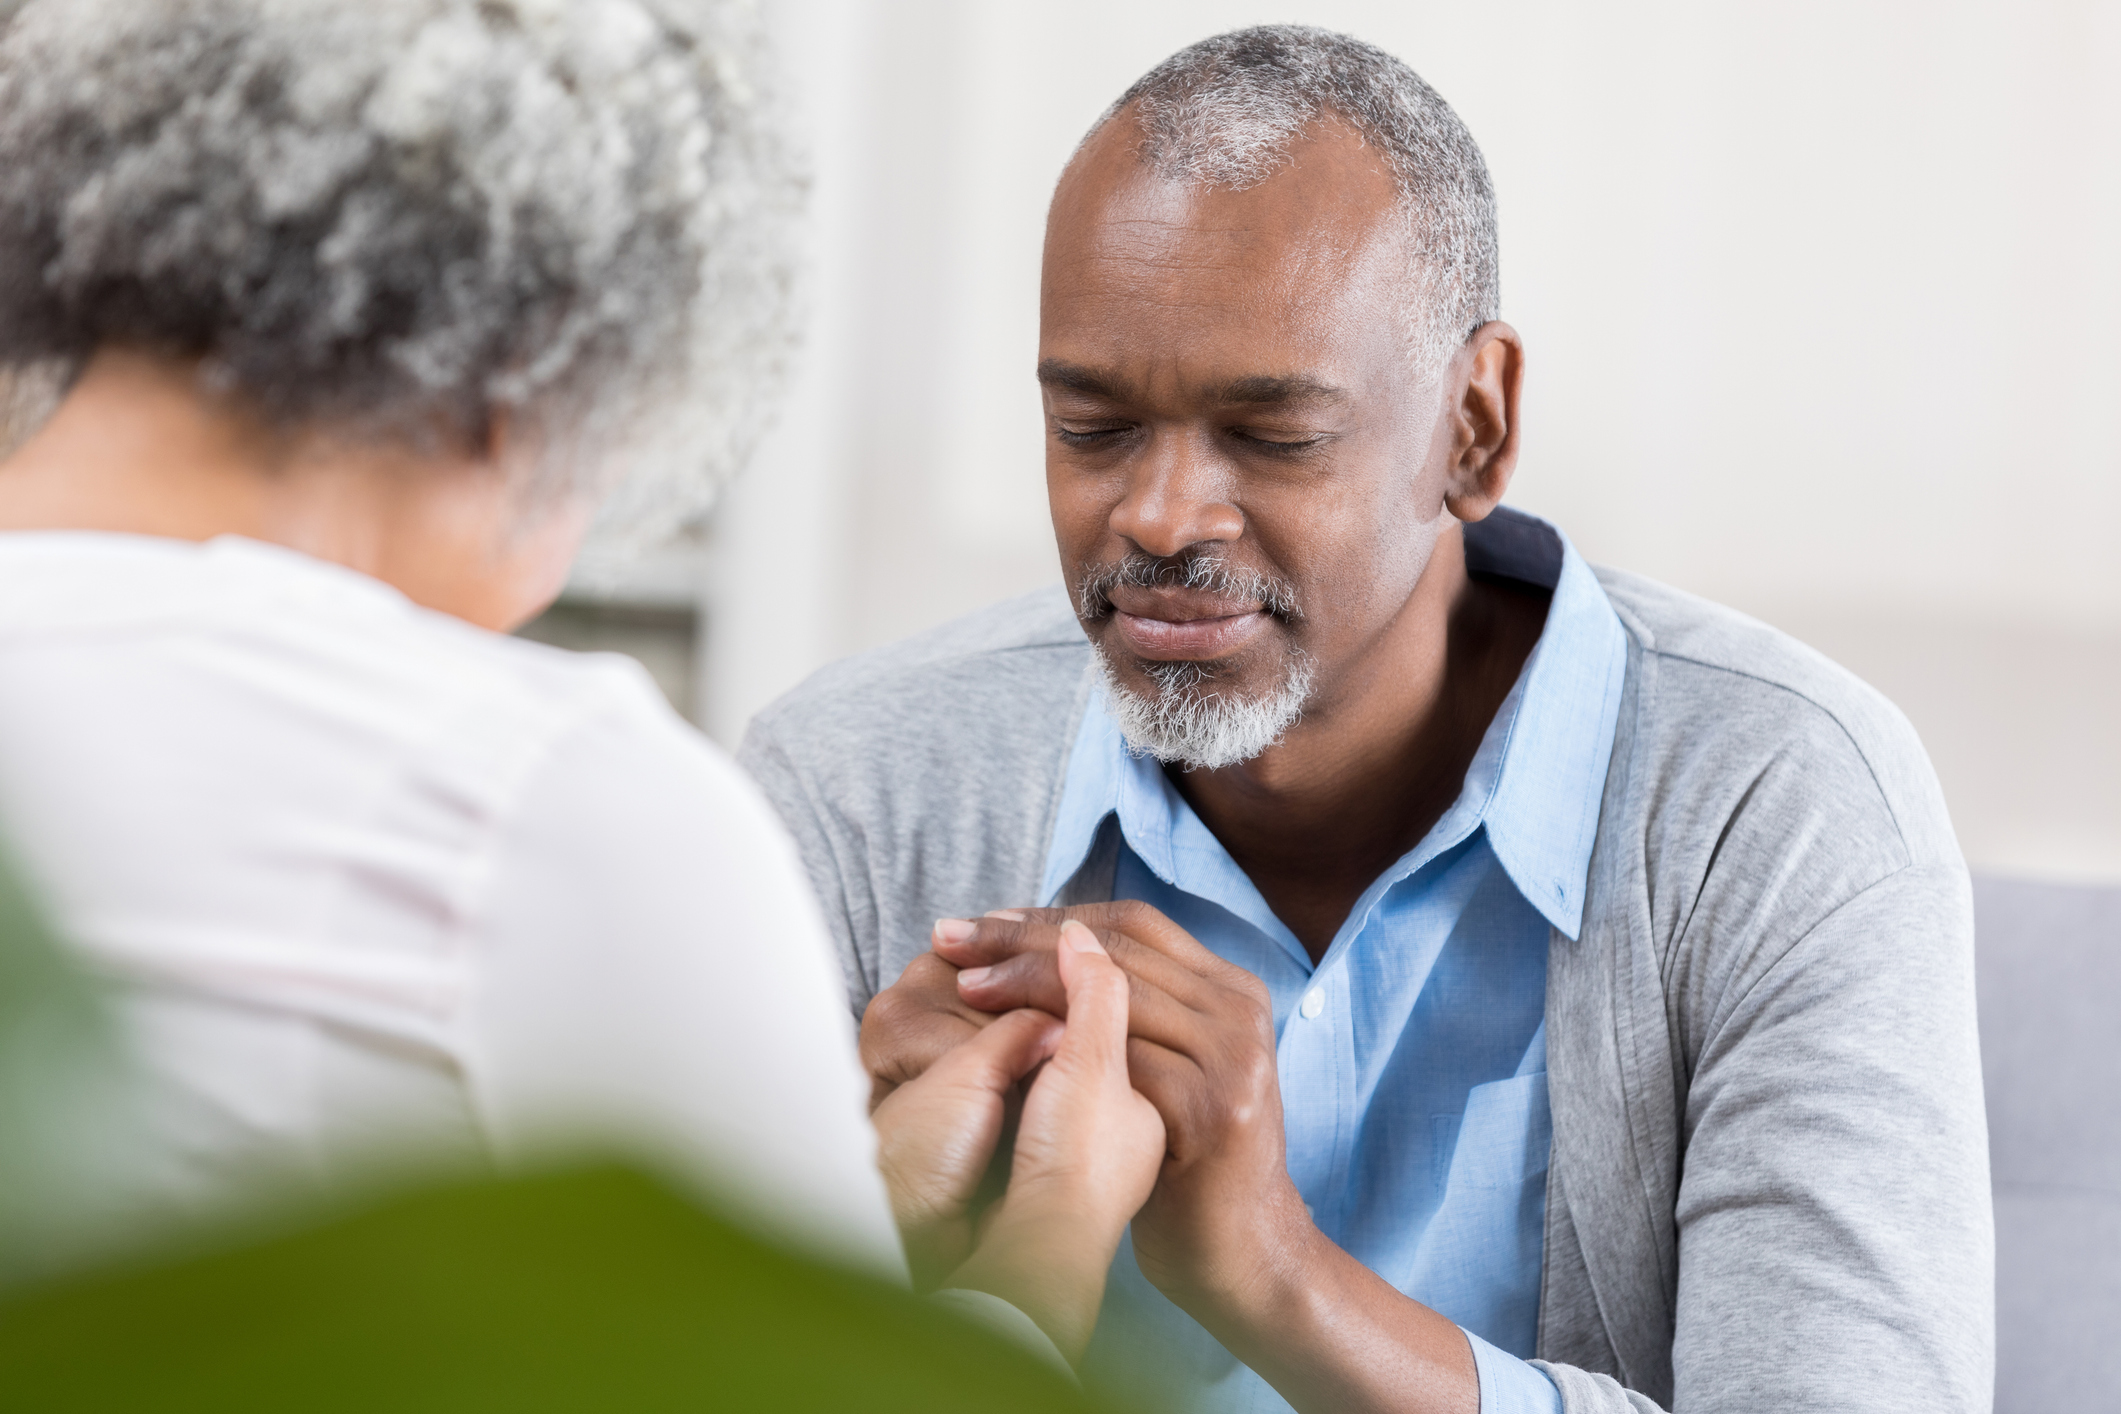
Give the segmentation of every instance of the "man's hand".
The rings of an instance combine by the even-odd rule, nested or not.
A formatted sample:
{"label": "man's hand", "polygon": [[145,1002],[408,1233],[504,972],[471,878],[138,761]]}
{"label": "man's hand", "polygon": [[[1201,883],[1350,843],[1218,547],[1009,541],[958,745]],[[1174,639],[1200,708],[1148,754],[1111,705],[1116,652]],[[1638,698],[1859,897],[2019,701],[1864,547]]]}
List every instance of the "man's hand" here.
{"label": "man's hand", "polygon": [[[1133,1226],[1136,1257],[1148,1280],[1213,1329],[1258,1307],[1308,1247],[1322,1240],[1287,1173],[1271,1002],[1259,979],[1211,953],[1160,913],[1143,903],[1119,902],[1064,910],[1024,910],[938,927],[934,947],[941,961],[964,968],[955,978],[958,1003],[987,1014],[1030,1006],[1060,1015],[1068,1007],[1054,955],[1064,919],[1086,924],[1130,978],[1128,1063],[1134,1086],[1154,1105],[1165,1123],[1167,1154],[1155,1191]],[[923,994],[928,1033],[941,1029],[942,999]]]}
{"label": "man's hand", "polygon": [[1479,1408],[1479,1385],[1470,1347],[1456,1325],[1396,1290],[1317,1230],[1287,1173],[1270,998],[1259,979],[1214,955],[1151,907],[1125,901],[1065,910],[1022,910],[938,925],[934,950],[944,961],[964,968],[955,979],[960,1001],[988,1014],[1029,1005],[1059,1015],[1069,1010],[1055,954],[1063,922],[1088,924],[1129,979],[1130,1077],[1164,1120],[1167,1153],[1155,1189],[1134,1222],[1134,1247],[1144,1275],[1306,1414],[1469,1414]]}
{"label": "man's hand", "polygon": [[872,999],[862,1018],[859,1055],[872,1080],[871,1107],[872,1115],[897,1088],[918,1078],[940,1059],[994,1021],[992,1012],[974,1007],[960,997],[957,982],[959,968],[933,951],[914,958],[895,983]]}

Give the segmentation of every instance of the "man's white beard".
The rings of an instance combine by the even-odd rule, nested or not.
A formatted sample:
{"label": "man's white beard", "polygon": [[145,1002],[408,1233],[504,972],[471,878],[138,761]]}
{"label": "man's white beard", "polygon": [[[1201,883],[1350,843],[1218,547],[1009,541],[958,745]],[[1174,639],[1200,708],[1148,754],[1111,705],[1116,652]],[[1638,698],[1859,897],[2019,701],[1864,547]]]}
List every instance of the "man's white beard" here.
{"label": "man's white beard", "polygon": [[1125,687],[1102,645],[1095,650],[1112,714],[1131,750],[1188,770],[1213,770],[1250,760],[1276,744],[1301,716],[1314,679],[1309,659],[1298,651],[1285,660],[1280,682],[1266,695],[1248,700],[1229,696],[1201,666],[1189,663],[1143,664],[1159,689],[1150,697]]}

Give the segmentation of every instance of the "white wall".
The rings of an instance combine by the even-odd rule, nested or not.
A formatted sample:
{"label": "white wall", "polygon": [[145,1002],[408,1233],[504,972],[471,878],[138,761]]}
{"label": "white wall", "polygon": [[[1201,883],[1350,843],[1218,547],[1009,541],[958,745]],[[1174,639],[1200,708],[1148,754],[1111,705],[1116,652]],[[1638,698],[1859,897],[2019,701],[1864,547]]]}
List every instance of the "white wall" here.
{"label": "white wall", "polygon": [[2121,879],[2121,187],[2121,6],[2102,0],[1972,4],[1802,0],[1771,6],[1370,3],[1214,4],[1190,0],[1081,0],[1065,7],[976,0],[770,0],[807,93],[820,166],[814,350],[776,443],[719,517],[706,675],[711,728],[732,738],[752,711],[818,664],[1053,578],[1033,365],[1039,244],[1049,186],[1087,123],[1139,72],[1185,42],[1241,23],[1293,18],[1345,28],[1404,56],[1455,104],[1488,154],[1502,200],[1504,307],[1530,344],[1529,439],[1515,501],[1554,517],[1590,555],[1735,604],[1810,638],[1896,696],[1931,742],[1970,858],[2012,872]]}

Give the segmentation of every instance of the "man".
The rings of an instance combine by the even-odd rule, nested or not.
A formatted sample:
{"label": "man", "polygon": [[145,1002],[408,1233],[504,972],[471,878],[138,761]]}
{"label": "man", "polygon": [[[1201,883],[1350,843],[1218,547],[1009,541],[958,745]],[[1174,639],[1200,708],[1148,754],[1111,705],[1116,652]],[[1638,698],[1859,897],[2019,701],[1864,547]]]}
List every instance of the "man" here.
{"label": "man", "polygon": [[1523,346],[1497,313],[1493,195],[1478,149],[1450,109],[1399,61],[1344,36],[1276,26],[1206,40],[1145,75],[1094,127],[1060,181],[1048,222],[1040,351],[1052,513],[1073,604],[1040,594],[823,673],[759,718],[743,754],[796,833],[840,944],[879,1098],[1013,1005],[1061,1006],[1051,950],[1064,915],[1096,926],[1132,980],[1130,1071],[1165,1120],[1170,1152],[1116,1269],[1088,1367],[1162,1407],[1332,1410],[1985,1409],[1989,1402],[1991,1249],[1966,880],[1933,776],[1906,722],[1846,673],[1754,622],[1636,578],[1589,569],[1554,528],[1500,507],[1519,451]]}

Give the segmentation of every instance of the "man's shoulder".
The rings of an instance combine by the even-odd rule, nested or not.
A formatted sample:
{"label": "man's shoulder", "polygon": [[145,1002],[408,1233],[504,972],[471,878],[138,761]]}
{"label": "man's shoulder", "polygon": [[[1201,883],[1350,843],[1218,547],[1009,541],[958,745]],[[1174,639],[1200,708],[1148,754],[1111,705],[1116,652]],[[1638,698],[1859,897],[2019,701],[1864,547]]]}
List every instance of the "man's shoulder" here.
{"label": "man's shoulder", "polygon": [[1957,855],[1940,791],[1916,731],[1894,704],[1851,672],[1793,637],[1740,612],[1634,574],[1600,568],[1597,575],[1635,645],[1654,670],[1655,686],[1637,727],[1639,745],[1665,775],[1712,779],[1724,785],[1756,816],[1771,809],[1794,831],[1826,824],[1868,835],[1910,860]]}
{"label": "man's shoulder", "polygon": [[824,668],[755,717],[737,756],[794,833],[836,939],[856,1012],[923,947],[931,921],[1026,902],[1036,891],[1074,733],[1087,699],[1089,646],[1058,587],[998,604],[919,636]]}
{"label": "man's shoulder", "polygon": [[1691,662],[1777,686],[1809,699],[1836,702],[1851,692],[1876,697],[1859,679],[1795,638],[1737,610],[1640,575],[1601,566],[1595,572],[1608,597],[1637,642],[1665,659]]}
{"label": "man's shoulder", "polygon": [[911,784],[938,784],[937,769],[990,768],[999,762],[1020,771],[1024,760],[1063,750],[1072,723],[1080,710],[1089,647],[1063,590],[1054,585],[983,609],[907,640],[826,666],[762,711],[747,733],[740,759],[763,775],[767,756],[805,775],[838,778],[887,776]]}
{"label": "man's shoulder", "polygon": [[1694,710],[1727,717],[1733,727],[1765,725],[1770,721],[1784,729],[1822,730],[1846,736],[1858,752],[1894,754],[1919,747],[1906,720],[1886,698],[1843,667],[1788,634],[1730,608],[1637,575],[1600,568],[1597,576],[1632,638],[1667,674],[1681,678],[1682,694],[1659,706],[1674,711]]}
{"label": "man's shoulder", "polygon": [[754,721],[752,735],[799,741],[831,740],[849,744],[918,723],[927,731],[972,715],[1019,716],[1025,689],[1070,691],[1081,674],[1089,648],[1064,591],[1056,585],[995,604],[905,640],[827,665],[763,710]]}

